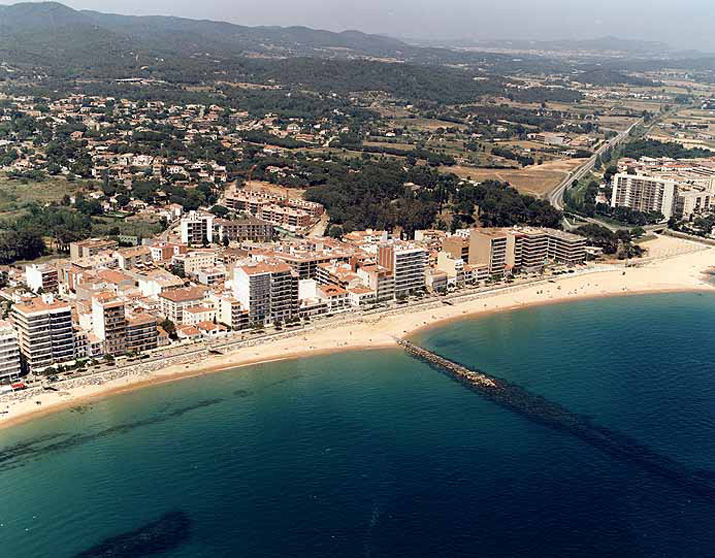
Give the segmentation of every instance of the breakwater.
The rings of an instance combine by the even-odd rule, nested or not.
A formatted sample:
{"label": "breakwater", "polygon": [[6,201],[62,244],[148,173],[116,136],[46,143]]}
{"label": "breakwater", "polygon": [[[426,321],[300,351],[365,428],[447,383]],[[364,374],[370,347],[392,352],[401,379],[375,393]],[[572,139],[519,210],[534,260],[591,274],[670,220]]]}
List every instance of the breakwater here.
{"label": "breakwater", "polygon": [[628,435],[594,423],[590,417],[572,411],[539,395],[532,393],[520,386],[478,370],[471,369],[408,341],[399,339],[398,344],[411,356],[426,363],[489,400],[532,421],[571,435],[616,458],[630,463],[669,480],[690,491],[715,500],[715,473],[704,470],[693,470],[641,443]]}

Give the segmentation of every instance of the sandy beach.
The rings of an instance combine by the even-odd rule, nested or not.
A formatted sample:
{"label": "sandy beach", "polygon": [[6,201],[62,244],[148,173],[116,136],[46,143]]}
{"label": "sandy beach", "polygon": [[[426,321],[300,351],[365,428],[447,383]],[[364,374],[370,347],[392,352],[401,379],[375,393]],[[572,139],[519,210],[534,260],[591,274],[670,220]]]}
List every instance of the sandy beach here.
{"label": "sandy beach", "polygon": [[648,244],[650,258],[626,269],[623,264],[601,265],[587,272],[561,276],[535,284],[505,288],[496,292],[470,295],[450,305],[437,301],[426,307],[401,309],[382,315],[363,316],[322,325],[317,322],[311,331],[299,331],[290,337],[279,339],[270,339],[255,346],[242,348],[224,355],[203,355],[178,364],[161,363],[141,372],[84,384],[55,392],[40,392],[29,397],[5,397],[0,400],[0,410],[8,413],[0,416],[0,428],[17,424],[48,413],[82,404],[93,398],[103,397],[199,375],[261,363],[348,350],[364,350],[396,347],[395,338],[410,335],[426,327],[432,327],[446,321],[541,304],[560,303],[595,297],[683,291],[715,291],[715,286],[707,282],[706,271],[715,266],[715,248],[667,237],[661,237]]}

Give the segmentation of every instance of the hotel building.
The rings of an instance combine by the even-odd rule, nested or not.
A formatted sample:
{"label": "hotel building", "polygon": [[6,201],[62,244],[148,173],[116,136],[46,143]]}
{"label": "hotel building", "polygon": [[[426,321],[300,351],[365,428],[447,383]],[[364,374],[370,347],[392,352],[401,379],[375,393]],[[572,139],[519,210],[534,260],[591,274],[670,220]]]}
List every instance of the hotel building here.
{"label": "hotel building", "polygon": [[127,353],[127,324],[125,302],[110,296],[105,296],[101,295],[92,300],[92,317],[93,331],[97,338],[103,342],[104,354],[113,355],[119,355]]}
{"label": "hotel building", "polygon": [[586,247],[587,241],[585,237],[559,230],[553,229],[545,229],[548,239],[548,259],[557,263],[563,263],[569,265],[578,265],[584,263],[586,256]]}
{"label": "hotel building", "polygon": [[56,267],[48,264],[32,264],[25,267],[25,277],[27,286],[34,292],[37,293],[41,290],[46,293],[58,291],[58,271]]}

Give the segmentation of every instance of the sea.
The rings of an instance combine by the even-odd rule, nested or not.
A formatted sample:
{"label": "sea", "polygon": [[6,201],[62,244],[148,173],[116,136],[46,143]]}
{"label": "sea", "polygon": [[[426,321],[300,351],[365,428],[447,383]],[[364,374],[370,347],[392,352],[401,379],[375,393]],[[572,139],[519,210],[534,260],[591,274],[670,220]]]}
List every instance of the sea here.
{"label": "sea", "polygon": [[[715,556],[715,494],[699,491],[625,456],[607,454],[567,431],[553,429],[488,400],[400,350],[368,350],[269,363],[201,376],[105,398],[0,431],[0,558],[79,557],[144,557],[700,557]],[[715,295],[686,293],[607,298],[535,307],[453,322],[415,335],[413,340],[449,358],[507,380],[616,432],[687,469],[715,476]]]}

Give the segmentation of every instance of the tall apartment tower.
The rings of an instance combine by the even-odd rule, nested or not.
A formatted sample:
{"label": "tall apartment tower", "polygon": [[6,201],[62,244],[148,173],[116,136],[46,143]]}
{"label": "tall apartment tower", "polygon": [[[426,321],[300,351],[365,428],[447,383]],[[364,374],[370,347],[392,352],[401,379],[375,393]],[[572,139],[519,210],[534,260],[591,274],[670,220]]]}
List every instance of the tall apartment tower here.
{"label": "tall apartment tower", "polygon": [[665,218],[669,219],[674,215],[678,194],[678,187],[675,181],[655,177],[625,174],[621,173],[613,176],[613,190],[611,202],[612,207],[625,207],[642,212],[661,212]]}
{"label": "tall apartment tower", "polygon": [[429,254],[425,249],[407,243],[394,242],[380,245],[378,253],[378,264],[386,269],[394,276],[394,293],[397,298],[426,288],[426,276]]}
{"label": "tall apartment tower", "polygon": [[490,276],[502,276],[506,273],[508,261],[507,255],[508,251],[508,242],[509,234],[506,230],[492,229],[471,229],[469,239],[469,259],[468,263],[471,265],[488,267]]}
{"label": "tall apartment tower", "polygon": [[9,383],[19,378],[21,374],[21,367],[19,343],[19,337],[17,331],[13,328],[11,324],[5,321],[0,321],[0,384]]}
{"label": "tall apartment tower", "polygon": [[510,230],[507,243],[507,268],[512,270],[515,273],[519,271],[536,272],[543,270],[547,263],[548,259],[548,247],[549,241],[547,233],[544,229],[525,228],[517,230]]}
{"label": "tall apartment tower", "polygon": [[248,309],[250,323],[272,323],[288,320],[298,316],[299,309],[298,290],[299,279],[297,273],[287,264],[282,262],[272,263],[263,262],[256,264],[236,267],[234,271],[234,295],[244,308]]}
{"label": "tall apartment tower", "polygon": [[107,297],[100,296],[92,300],[92,321],[94,333],[103,343],[104,347],[104,353],[108,355],[120,355],[127,352],[127,319],[125,313],[125,302]]}
{"label": "tall apartment tower", "polygon": [[19,338],[22,364],[25,371],[33,373],[58,363],[76,359],[76,342],[72,316],[72,309],[69,304],[57,301],[50,295],[44,295],[13,306],[10,318],[18,333]]}

